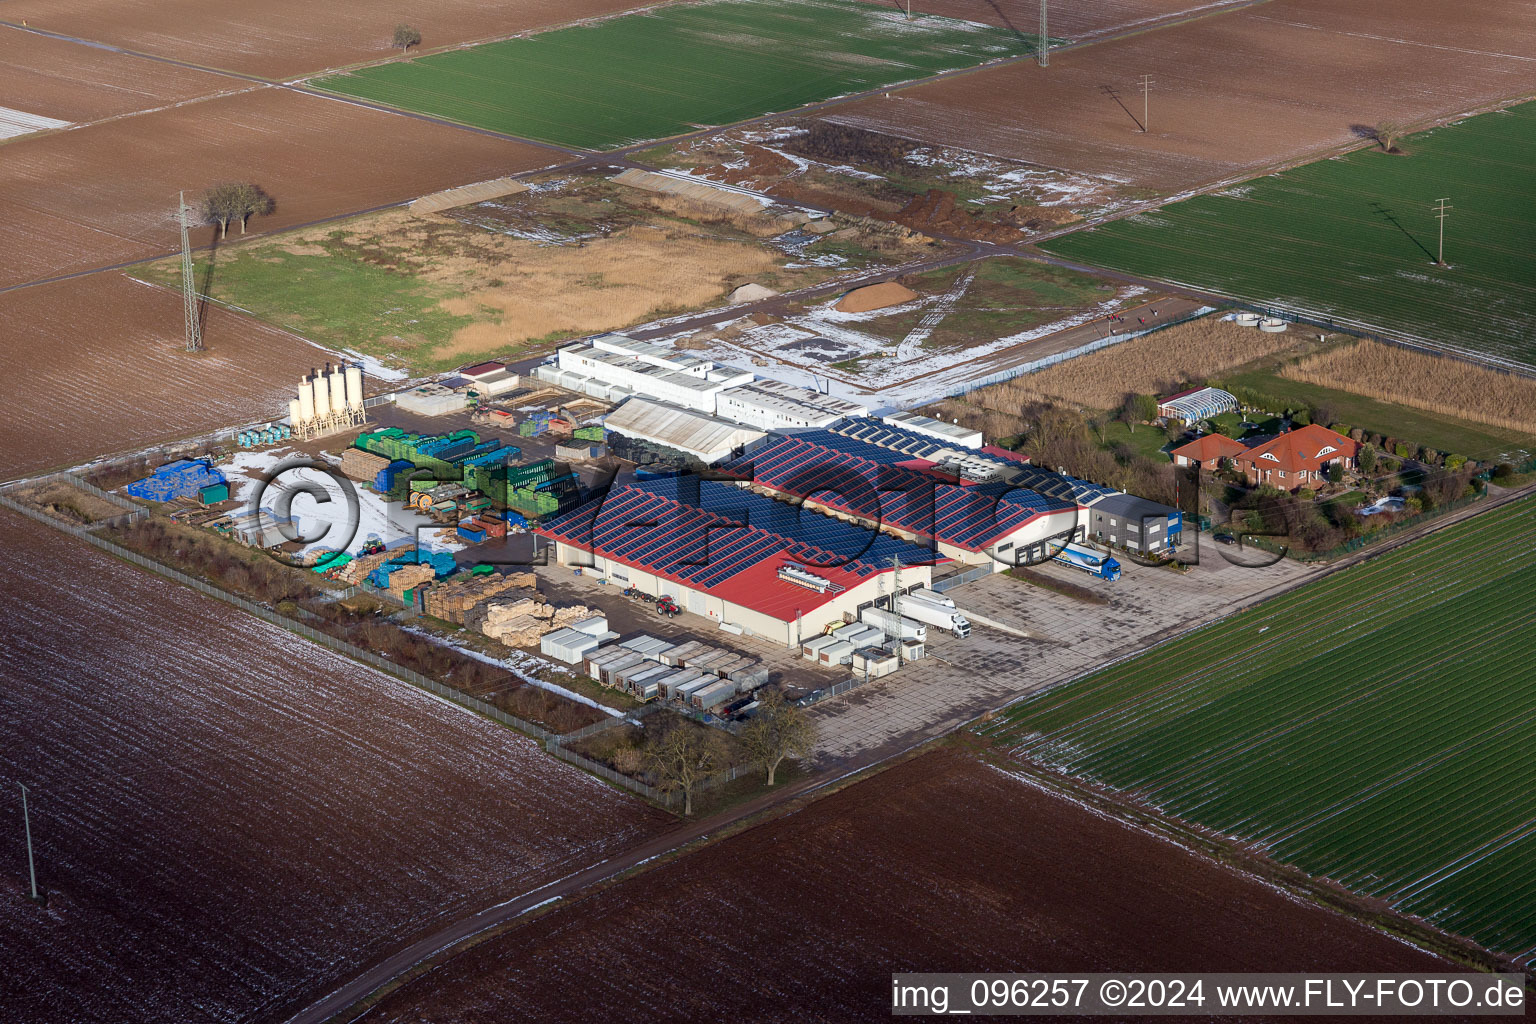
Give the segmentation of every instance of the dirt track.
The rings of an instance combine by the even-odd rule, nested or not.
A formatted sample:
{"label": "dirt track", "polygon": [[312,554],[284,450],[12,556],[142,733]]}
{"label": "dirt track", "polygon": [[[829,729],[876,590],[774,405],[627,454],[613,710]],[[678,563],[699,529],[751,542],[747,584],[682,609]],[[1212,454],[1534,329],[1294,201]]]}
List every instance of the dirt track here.
{"label": "dirt track", "polygon": [[[195,197],[210,185],[229,180],[254,181],[276,199],[276,214],[253,220],[251,230],[271,231],[338,214],[410,199],[435,190],[529,170],[556,162],[548,150],[284,89],[253,87],[242,93],[7,144],[0,165],[0,287],[169,252],[179,243],[174,211],[179,188]],[[212,229],[199,229],[197,243],[207,242]]]}
{"label": "dirt track", "polygon": [[46,912],[24,900],[25,852],[19,841],[0,844],[0,985],[6,1022],[134,1024],[283,1017],[349,965],[377,957],[440,919],[523,893],[673,826],[673,819],[545,755],[533,742],[11,513],[0,511],[0,583],[9,599],[0,628],[0,792],[5,816],[16,813],[16,782],[29,785],[40,883],[51,895]]}
{"label": "dirt track", "polygon": [[515,6],[496,0],[438,0],[427,10],[406,0],[378,0],[368,3],[313,3],[308,0],[245,0],[239,3],[209,3],[202,0],[10,0],[4,6],[5,19],[161,56],[272,78],[284,78],[342,65],[388,58],[394,53],[390,45],[394,25],[403,22],[419,25],[427,49],[508,35],[642,6],[630,0],[520,0]]}
{"label": "dirt track", "polygon": [[494,1020],[627,1021],[653,1016],[676,1020],[887,1020],[891,971],[1043,970],[1422,971],[1449,969],[1442,961],[1331,913],[1291,901],[1264,884],[1213,865],[1173,845],[1049,795],[954,751],[940,751],[893,768],[863,783],[566,907],[473,948],[384,1000],[367,1020],[453,1024]]}
{"label": "dirt track", "polygon": [[[908,137],[1106,177],[1168,195],[1362,141],[1352,127],[1389,119],[1412,123],[1442,118],[1536,89],[1536,25],[1522,0],[1503,0],[1454,8],[1424,0],[1360,0],[1346,5],[1327,0],[1276,0],[1055,55],[1046,70],[1023,62],[895,92],[892,99],[864,100],[832,111],[827,119]],[[1144,110],[1138,83],[1143,73],[1153,78],[1149,132],[1141,132]]]}
{"label": "dirt track", "polygon": [[80,122],[145,110],[242,86],[225,77],[148,61],[133,56],[97,49],[0,26],[0,96],[5,106],[66,121]]}

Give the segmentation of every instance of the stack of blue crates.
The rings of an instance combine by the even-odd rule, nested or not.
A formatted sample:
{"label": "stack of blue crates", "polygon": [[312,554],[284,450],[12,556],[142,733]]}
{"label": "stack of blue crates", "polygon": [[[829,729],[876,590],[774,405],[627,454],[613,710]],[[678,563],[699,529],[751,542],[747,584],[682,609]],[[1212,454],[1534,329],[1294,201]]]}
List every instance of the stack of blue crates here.
{"label": "stack of blue crates", "polygon": [[160,502],[166,502],[182,496],[196,497],[202,488],[227,482],[222,473],[212,468],[208,460],[179,460],[157,468],[152,475],[129,484],[124,490],[132,497]]}

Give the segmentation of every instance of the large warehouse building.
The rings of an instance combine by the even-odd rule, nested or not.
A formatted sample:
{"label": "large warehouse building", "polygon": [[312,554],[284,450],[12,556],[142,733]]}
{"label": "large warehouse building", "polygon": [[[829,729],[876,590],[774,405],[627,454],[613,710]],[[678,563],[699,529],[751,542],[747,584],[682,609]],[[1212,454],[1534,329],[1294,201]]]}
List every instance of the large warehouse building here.
{"label": "large warehouse building", "polygon": [[845,417],[867,415],[866,407],[815,391],[774,380],[756,380],[752,372],[693,357],[668,347],[632,339],[619,334],[605,334],[557,350],[555,364],[538,366],[534,374],[539,380],[615,403],[636,395],[765,430],[787,430],[826,426]]}
{"label": "large warehouse building", "polygon": [[553,542],[557,560],[564,565],[588,566],[614,582],[672,598],[686,610],[791,646],[896,590],[909,589],[930,584],[936,557],[931,549],[726,484],[684,477],[638,482],[618,488],[541,525],[536,531]]}
{"label": "large warehouse building", "polygon": [[1005,481],[975,482],[952,478],[929,461],[828,430],[769,439],[745,457],[724,464],[721,471],[737,475],[746,486],[798,499],[902,538],[930,545],[940,554],[968,565],[992,564],[1000,571],[1012,565],[1047,558],[1051,549],[1078,528],[1080,508],[1076,502],[1035,493]]}

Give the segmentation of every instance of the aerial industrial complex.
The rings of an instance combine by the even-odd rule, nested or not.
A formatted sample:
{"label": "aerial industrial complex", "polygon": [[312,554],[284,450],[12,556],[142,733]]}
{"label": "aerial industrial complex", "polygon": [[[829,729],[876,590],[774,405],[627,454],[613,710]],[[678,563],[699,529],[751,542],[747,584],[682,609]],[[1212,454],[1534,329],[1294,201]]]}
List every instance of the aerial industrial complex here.
{"label": "aerial industrial complex", "polygon": [[[7,0],[0,25],[0,335],[11,369],[0,431],[0,1024],[885,1020],[893,1014],[1224,1015],[1236,1009],[1404,1015],[1516,1012],[1536,994],[1536,576],[1536,276],[1536,25],[1529,0],[1079,0],[702,0],[428,4]],[[1313,982],[1341,978],[1467,1002],[1310,1003]],[[1146,1006],[1112,997],[1219,984],[1235,997]],[[1083,1000],[1059,1002],[1062,978],[1082,976]]]}

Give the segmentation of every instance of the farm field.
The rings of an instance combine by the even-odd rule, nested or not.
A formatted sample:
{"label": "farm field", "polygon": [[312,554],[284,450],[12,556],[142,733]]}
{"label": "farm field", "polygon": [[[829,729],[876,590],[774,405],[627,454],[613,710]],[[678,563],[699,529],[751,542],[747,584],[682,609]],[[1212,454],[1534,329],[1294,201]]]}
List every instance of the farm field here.
{"label": "farm field", "polygon": [[1525,499],[1486,513],[1232,617],[1098,674],[1023,702],[983,730],[1020,757],[1123,792],[1129,800],[1161,810],[1446,930],[1526,965],[1536,962],[1536,763],[1528,756],[1536,737],[1536,674],[1528,647],[1536,636],[1528,597],[1536,583],[1536,501]]}
{"label": "farm field", "polygon": [[[1409,137],[1400,144],[1407,156],[1368,151],[1309,165],[1047,243],[1046,248],[1068,257],[1357,322],[1506,361],[1536,366],[1530,319],[1536,304],[1536,278],[1529,269],[1536,254],[1536,181],[1510,171],[1536,163],[1536,104],[1524,104]],[[1438,224],[1430,205],[1441,196],[1453,196],[1454,218],[1447,223],[1446,269],[1436,266]],[[1284,245],[1254,245],[1259,238],[1284,239]]]}
{"label": "farm field", "polygon": [[[179,244],[175,213],[178,189],[188,189],[190,198],[215,183],[235,179],[259,183],[276,200],[276,213],[252,220],[251,231],[268,231],[409,199],[442,188],[529,170],[555,162],[546,150],[288,90],[264,88],[7,144],[0,168],[0,287],[167,253]],[[195,243],[207,243],[212,229],[201,229]]]}
{"label": "farm field", "polygon": [[1034,37],[986,25],[928,16],[908,21],[894,10],[870,4],[829,0],[714,0],[710,3],[662,6],[605,22],[366,68],[312,81],[318,87],[522,137],[589,149],[605,149],[717,125],[1031,50]]}
{"label": "farm field", "polygon": [[[326,345],[360,351],[417,372],[441,370],[491,356],[524,358],[570,336],[625,327],[653,318],[722,303],[731,289],[751,281],[781,291],[818,283],[838,273],[908,258],[921,250],[915,242],[866,260],[842,259],[822,240],[795,254],[774,246],[770,238],[790,232],[795,223],[766,213],[751,214],[674,199],[617,184],[599,175],[556,175],[531,178],[532,192],[425,216],[396,209],[259,240],[217,252],[212,277],[203,277],[208,258],[199,259],[199,280],[209,280],[210,295]],[[180,261],[168,260],[136,270],[135,275],[173,287],[179,285]]]}
{"label": "farm field", "polygon": [[0,294],[0,343],[13,379],[0,420],[0,479],[83,461],[99,454],[120,451],[284,413],[290,392],[302,373],[325,362],[330,354],[284,332],[216,307],[208,309],[203,355],[184,352],[181,294],[106,273]]}
{"label": "farm field", "polygon": [[81,122],[139,111],[210,94],[250,89],[250,84],[210,74],[21,31],[0,25],[0,94],[6,107],[70,122]]}
{"label": "farm field", "polygon": [[[1050,8],[1050,29],[1053,35],[1075,40],[1089,38],[1185,13],[1208,12],[1243,0],[1217,0],[1211,3],[1200,0],[1095,0],[1091,3],[1062,5],[1060,9]],[[914,11],[980,22],[1019,32],[1034,31],[1038,28],[1039,5],[1028,0],[925,0],[914,4]],[[882,0],[889,6],[905,10],[905,0]]]}
{"label": "farm field", "polygon": [[[1536,90],[1536,66],[1525,55],[1536,51],[1536,25],[1522,0],[1500,0],[1453,8],[1426,0],[1361,0],[1341,5],[1328,0],[1275,0],[1053,56],[1045,70],[1028,61],[898,91],[892,97],[864,100],[826,112],[827,119],[937,145],[952,146],[1110,179],[1147,197],[1173,195],[1362,142],[1352,127],[1390,119],[1411,124],[1447,117]],[[1156,81],[1150,101],[1151,131],[1141,132],[1143,108],[1138,82],[1145,72]]]}
{"label": "farm field", "polygon": [[[659,1012],[678,1020],[890,1020],[889,973],[912,970],[1448,970],[1442,961],[1332,913],[1293,901],[1268,886],[1040,790],[963,752],[943,749],[902,764],[810,805],[551,912],[472,948],[388,997],[370,1014],[380,1022],[462,1024],[491,1020],[628,1021]],[[750,983],[721,983],[722,964],[750,970]]]}
{"label": "farm field", "polygon": [[366,4],[315,4],[302,0],[251,0],[238,4],[210,4],[195,0],[6,0],[5,17],[9,21],[153,54],[247,74],[281,78],[348,64],[391,57],[392,28],[400,22],[420,23],[424,46],[432,48],[509,35],[613,13],[637,6],[632,0],[579,0],[575,4],[550,0],[522,0],[514,6],[492,0],[440,0],[432,5],[429,21],[420,7],[403,0],[379,0]]}
{"label": "farm field", "polygon": [[1338,421],[1386,436],[1411,439],[1415,444],[1461,454],[1478,461],[1499,461],[1502,456],[1536,449],[1536,437],[1527,432],[1492,427],[1355,394],[1338,389],[1290,379],[1268,370],[1254,370],[1225,376],[1220,383],[1254,389],[1289,405],[1326,406],[1333,410]]}
{"label": "farm field", "polygon": [[6,540],[0,580],[11,599],[0,632],[0,778],[12,814],[17,781],[29,785],[39,882],[50,894],[46,912],[24,899],[25,853],[19,842],[0,846],[0,966],[6,978],[6,1020],[34,1023],[283,1020],[322,987],[454,912],[525,892],[665,827],[672,819],[545,755],[533,742],[9,512],[0,512]]}

